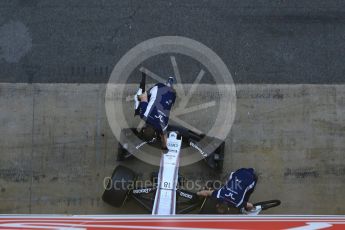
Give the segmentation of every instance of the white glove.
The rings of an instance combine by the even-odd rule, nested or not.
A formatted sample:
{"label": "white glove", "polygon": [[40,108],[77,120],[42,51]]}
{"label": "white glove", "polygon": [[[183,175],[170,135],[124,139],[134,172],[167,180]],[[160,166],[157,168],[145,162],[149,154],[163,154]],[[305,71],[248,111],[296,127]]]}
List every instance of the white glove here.
{"label": "white glove", "polygon": [[241,207],[241,212],[242,214],[254,216],[259,214],[262,210],[261,206],[259,205],[260,206],[255,206],[252,210],[248,211],[243,207],[242,209]]}

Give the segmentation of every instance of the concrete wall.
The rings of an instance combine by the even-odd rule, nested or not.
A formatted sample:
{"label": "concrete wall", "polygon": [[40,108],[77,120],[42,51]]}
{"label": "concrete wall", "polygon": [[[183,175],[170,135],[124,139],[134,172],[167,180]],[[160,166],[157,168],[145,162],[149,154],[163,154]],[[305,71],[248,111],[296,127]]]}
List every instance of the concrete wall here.
{"label": "concrete wall", "polygon": [[[38,84],[0,83],[0,157],[0,213],[68,213],[72,214],[131,213],[146,213],[131,200],[124,209],[115,209],[103,203],[100,198],[103,191],[103,177],[110,175],[116,164],[116,150],[117,142],[109,126],[104,107],[105,84]],[[345,165],[344,153],[345,147],[345,89],[344,85],[248,85],[236,85],[237,93],[237,110],[234,124],[226,140],[226,155],[223,175],[218,175],[210,171],[202,162],[180,169],[185,177],[191,180],[217,178],[223,179],[227,171],[243,167],[255,167],[259,173],[259,181],[256,191],[252,197],[253,202],[275,198],[282,199],[282,206],[266,213],[323,214],[344,214],[345,210],[343,195],[345,191],[344,183]],[[146,179],[151,171],[157,170],[157,166],[151,166],[134,159],[123,164],[136,169],[142,179]],[[208,116],[213,107],[197,113],[205,115],[193,120],[201,124],[213,118]],[[212,87],[202,87],[197,91],[197,95],[217,95]],[[192,99],[192,103],[198,103],[197,98]],[[189,117],[183,118],[192,122]]]}

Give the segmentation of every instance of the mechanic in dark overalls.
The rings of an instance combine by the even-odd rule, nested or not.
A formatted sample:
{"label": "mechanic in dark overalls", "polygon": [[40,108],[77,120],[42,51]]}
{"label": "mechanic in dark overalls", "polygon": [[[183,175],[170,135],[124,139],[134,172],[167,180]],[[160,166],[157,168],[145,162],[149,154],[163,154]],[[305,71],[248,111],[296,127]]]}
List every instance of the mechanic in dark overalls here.
{"label": "mechanic in dark overalls", "polygon": [[176,98],[176,92],[173,87],[174,78],[170,76],[165,84],[161,83],[155,84],[152,88],[148,90],[148,93],[145,92],[139,96],[140,101],[139,108],[139,113],[141,118],[146,122],[146,126],[144,132],[146,132],[146,136],[151,136],[160,135],[162,143],[162,148],[165,149],[167,148],[167,131],[169,119],[170,112],[172,107],[175,102]]}
{"label": "mechanic in dark overalls", "polygon": [[231,173],[229,178],[225,185],[219,189],[213,190],[204,190],[197,192],[197,195],[205,197],[209,196],[214,198],[221,203],[241,209],[242,213],[246,212],[255,211],[252,209],[255,209],[252,203],[248,202],[250,196],[254,190],[257,182],[257,177],[255,173],[253,168],[241,168],[236,171]]}

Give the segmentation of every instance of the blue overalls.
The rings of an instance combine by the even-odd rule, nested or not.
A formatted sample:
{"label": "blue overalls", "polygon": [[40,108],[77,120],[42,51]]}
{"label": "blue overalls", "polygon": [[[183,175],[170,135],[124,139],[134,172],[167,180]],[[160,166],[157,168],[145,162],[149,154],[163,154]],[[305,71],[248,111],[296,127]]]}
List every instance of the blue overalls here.
{"label": "blue overalls", "polygon": [[231,174],[226,184],[221,188],[217,190],[213,191],[212,196],[213,197],[222,202],[238,208],[245,206],[248,201],[250,196],[254,189],[257,181],[253,168],[243,168],[231,173]]}
{"label": "blue overalls", "polygon": [[176,94],[172,88],[162,83],[158,83],[151,88],[148,92],[148,102],[140,102],[139,106],[140,116],[146,123],[150,125],[160,134],[166,134],[167,130],[169,118],[171,108],[174,103],[176,98]]}

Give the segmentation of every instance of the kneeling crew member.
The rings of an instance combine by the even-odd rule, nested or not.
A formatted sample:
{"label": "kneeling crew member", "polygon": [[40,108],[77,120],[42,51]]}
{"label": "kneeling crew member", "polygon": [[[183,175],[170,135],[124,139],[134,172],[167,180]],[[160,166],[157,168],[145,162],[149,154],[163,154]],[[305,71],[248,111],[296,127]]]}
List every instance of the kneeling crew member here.
{"label": "kneeling crew member", "polygon": [[140,116],[146,123],[147,128],[153,128],[156,134],[160,135],[162,143],[162,148],[165,149],[167,148],[167,131],[170,112],[174,103],[176,99],[176,93],[173,87],[174,78],[170,76],[168,80],[165,84],[161,83],[155,84],[152,88],[148,90],[148,93],[145,92],[139,96],[140,101],[139,108],[139,112]]}
{"label": "kneeling crew member", "polygon": [[257,182],[257,177],[255,173],[253,168],[241,168],[236,171],[231,173],[229,178],[227,182],[224,186],[219,189],[215,190],[204,190],[197,192],[197,195],[205,197],[209,196],[215,198],[219,201],[226,204],[240,209],[244,208],[246,211],[250,211],[254,209],[253,203],[248,202],[250,196],[254,190],[255,186]]}

